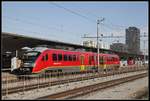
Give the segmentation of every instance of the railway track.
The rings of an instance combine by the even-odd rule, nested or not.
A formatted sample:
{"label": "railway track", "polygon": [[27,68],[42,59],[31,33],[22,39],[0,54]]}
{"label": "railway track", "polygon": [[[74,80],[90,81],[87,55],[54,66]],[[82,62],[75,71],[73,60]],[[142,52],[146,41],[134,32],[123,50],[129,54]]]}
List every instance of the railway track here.
{"label": "railway track", "polygon": [[50,95],[39,98],[36,100],[43,100],[58,99],[71,99],[77,97],[82,96],[95,91],[103,89],[110,87],[116,86],[116,85],[120,84],[134,80],[145,77],[149,74],[147,73],[143,73],[141,74],[135,75],[122,78],[117,79],[104,82],[100,83],[87,86],[76,88],[66,91]]}
{"label": "railway track", "polygon": [[[130,72],[128,71],[124,71],[122,72],[112,72],[105,74],[100,74],[88,76],[82,77],[73,78],[69,79],[60,80],[54,81],[50,81],[39,83],[39,82],[35,84],[28,85],[24,85],[23,83],[23,85],[11,88],[2,89],[2,95],[10,94],[20,92],[26,91],[34,89],[43,88],[48,86],[52,86],[56,85],[65,84],[66,83],[79,81],[91,79],[100,77],[104,77],[108,76],[115,75],[123,73],[125,73]],[[131,72],[133,72],[133,71],[129,71]]]}
{"label": "railway track", "polygon": [[[45,78],[49,78],[49,77],[55,78],[55,77],[59,77],[59,76],[72,76],[73,74],[62,74],[62,73],[58,75],[57,75],[58,73],[50,74],[50,76],[48,75],[48,76],[44,75],[39,77],[39,75],[34,75],[34,76],[33,75],[21,75],[16,77],[16,78],[19,78],[14,80],[7,80],[7,79],[6,80],[2,80],[2,84],[6,84],[6,83],[18,83],[18,82],[23,82],[25,80],[25,81],[28,81],[30,79],[31,80],[35,79],[35,78],[45,79]],[[128,70],[128,72],[132,72],[132,71],[139,71],[139,70],[143,70],[148,68],[141,68],[141,69],[137,69],[137,70],[130,69],[130,70],[127,68],[126,69],[122,69],[122,71],[125,71]],[[93,72],[88,72],[83,74],[90,74],[91,73],[92,74]],[[77,73],[75,75],[82,75],[83,73]],[[95,72],[94,72],[95,73]],[[5,77],[6,78],[6,77]],[[24,78],[25,78],[25,79]],[[28,80],[27,79],[28,79]]]}
{"label": "railway track", "polygon": [[[11,83],[15,83],[24,81],[24,78],[26,78],[25,81],[31,80],[38,78],[43,79],[51,77],[52,78],[56,78],[62,76],[70,76],[74,75],[70,73],[71,74],[64,74],[60,73],[62,74],[56,73],[52,73],[48,74],[45,74],[47,75],[43,74],[29,75],[20,75],[16,77],[18,79],[12,80],[2,80],[2,84]],[[86,73],[75,73],[77,74],[74,73],[76,76],[81,75]],[[85,74],[89,74],[94,72],[88,72]],[[6,78],[6,77],[5,76],[5,78]],[[9,77],[8,76],[8,78],[9,78]],[[27,79],[28,79],[29,80],[27,80]]]}

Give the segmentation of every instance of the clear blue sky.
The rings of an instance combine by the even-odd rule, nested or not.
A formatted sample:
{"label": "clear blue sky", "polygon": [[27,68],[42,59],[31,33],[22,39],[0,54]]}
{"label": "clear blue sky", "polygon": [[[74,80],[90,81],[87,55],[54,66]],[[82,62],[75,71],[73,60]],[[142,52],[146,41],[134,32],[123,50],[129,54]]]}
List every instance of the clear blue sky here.
{"label": "clear blue sky", "polygon": [[[148,35],[148,2],[53,2],[55,3],[49,2],[2,2],[2,31],[5,32],[12,32],[25,35],[36,37],[49,39],[56,40],[73,43],[82,44],[82,41],[87,39],[82,39],[83,34],[87,34],[90,36],[96,36],[96,23],[92,22],[95,21],[99,18],[99,19],[103,17],[105,18],[104,22],[103,23],[109,26],[100,25],[99,27],[99,31],[105,35],[111,35],[112,32],[114,36],[115,35],[125,35],[125,28],[129,27],[130,26],[134,26],[140,28],[142,35],[145,31]],[[62,8],[57,7],[55,4],[57,4],[73,11],[77,12],[77,13],[87,17],[92,20],[87,20],[87,19],[69,12]],[[109,43],[114,42],[118,39],[103,39],[104,44],[105,43]],[[119,41],[124,43],[126,39],[119,39]],[[142,42],[141,43],[142,47],[143,47]]]}

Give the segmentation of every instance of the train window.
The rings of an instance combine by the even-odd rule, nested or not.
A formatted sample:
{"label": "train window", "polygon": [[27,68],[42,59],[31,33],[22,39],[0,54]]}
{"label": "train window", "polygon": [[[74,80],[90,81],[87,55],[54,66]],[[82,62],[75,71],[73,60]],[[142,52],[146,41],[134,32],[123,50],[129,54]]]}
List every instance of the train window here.
{"label": "train window", "polygon": [[116,59],[115,57],[115,61],[118,61],[117,57]]}
{"label": "train window", "polygon": [[100,55],[99,60],[100,65],[102,62],[102,57]]}
{"label": "train window", "polygon": [[44,55],[42,58],[42,61],[44,61]]}
{"label": "train window", "polygon": [[96,55],[96,60],[97,62],[98,58]]}
{"label": "train window", "polygon": [[76,61],[76,55],[73,55],[73,61]]}
{"label": "train window", "polygon": [[94,56],[94,60],[96,63],[97,59],[97,58],[95,54]]}
{"label": "train window", "polygon": [[57,54],[52,54],[52,57],[53,61],[57,61]]}
{"label": "train window", "polygon": [[117,58],[113,57],[113,61],[116,61],[116,59]]}
{"label": "train window", "polygon": [[111,57],[111,61],[114,61],[114,59],[115,58]]}
{"label": "train window", "polygon": [[72,61],[72,55],[69,55],[69,61]]}
{"label": "train window", "polygon": [[110,57],[110,63],[112,61],[112,57]]}
{"label": "train window", "polygon": [[62,54],[58,54],[58,61],[61,61],[62,59]]}
{"label": "train window", "polygon": [[114,61],[114,57],[111,57],[111,61]]}
{"label": "train window", "polygon": [[65,61],[69,60],[67,59],[67,55],[65,53],[64,57],[64,61]]}
{"label": "train window", "polygon": [[111,59],[110,58],[109,56],[107,59],[107,60],[109,63]]}
{"label": "train window", "polygon": [[45,58],[47,62],[48,58],[48,54],[46,54],[46,58]]}
{"label": "train window", "polygon": [[109,57],[109,61],[110,63],[112,58],[110,57]]}
{"label": "train window", "polygon": [[92,56],[92,61],[94,61],[94,56]]}
{"label": "train window", "polygon": [[92,58],[92,56],[89,56],[89,63],[91,66],[92,62],[91,64]]}
{"label": "train window", "polygon": [[79,61],[79,55],[76,56],[76,61]]}
{"label": "train window", "polygon": [[108,56],[106,60],[109,62],[109,58]]}
{"label": "train window", "polygon": [[82,66],[84,63],[84,56],[82,54],[80,57],[80,62]]}

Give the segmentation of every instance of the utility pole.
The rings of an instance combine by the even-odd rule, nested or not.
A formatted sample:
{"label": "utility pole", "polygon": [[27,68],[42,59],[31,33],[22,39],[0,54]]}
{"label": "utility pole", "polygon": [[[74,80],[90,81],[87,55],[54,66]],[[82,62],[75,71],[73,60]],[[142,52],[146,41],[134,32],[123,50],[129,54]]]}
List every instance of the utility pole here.
{"label": "utility pole", "polygon": [[146,48],[145,50],[145,39],[144,41],[144,67],[145,65],[146,58],[145,55],[146,55],[145,52]]}
{"label": "utility pole", "polygon": [[100,20],[97,20],[97,71],[99,71],[98,67],[99,69],[99,33],[98,24],[100,24],[100,22],[104,21],[104,18]]}
{"label": "utility pole", "polygon": [[[101,20],[97,20],[97,37],[93,36],[95,37],[87,37],[85,34],[84,37],[81,38],[97,38],[97,70],[98,72],[99,62],[99,37],[100,39],[99,34],[99,30],[98,26],[101,22],[105,20],[103,17]],[[107,36],[105,37],[103,38],[107,38],[111,36]],[[104,37],[103,36],[101,37],[102,38]]]}
{"label": "utility pole", "polygon": [[[143,39],[145,40],[142,40],[144,44],[144,50],[143,48],[144,55],[143,53],[144,57],[144,65],[145,67],[146,59],[146,49],[145,45],[147,40]],[[147,37],[146,33],[144,31],[144,35],[140,37]]]}
{"label": "utility pole", "polygon": [[143,40],[144,44],[144,50],[143,48],[144,55],[143,53],[144,57],[144,66],[146,63],[146,49],[145,45],[147,40]]}
{"label": "utility pole", "polygon": [[99,64],[99,39],[98,28],[99,20],[97,20],[97,70],[98,72]]}

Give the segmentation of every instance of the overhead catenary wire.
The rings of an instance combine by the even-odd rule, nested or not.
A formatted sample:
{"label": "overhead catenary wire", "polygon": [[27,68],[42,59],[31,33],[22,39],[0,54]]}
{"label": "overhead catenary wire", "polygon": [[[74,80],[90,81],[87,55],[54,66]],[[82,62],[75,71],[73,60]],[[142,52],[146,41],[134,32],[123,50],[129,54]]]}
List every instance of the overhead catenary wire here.
{"label": "overhead catenary wire", "polygon": [[[123,30],[124,30],[128,27],[130,26],[120,25],[118,25],[114,24],[110,21],[107,20],[109,23],[110,24],[102,23],[103,26],[109,29],[116,30],[120,30],[118,31]],[[62,6],[58,4],[54,3],[51,3],[54,5],[60,8],[62,8],[67,11],[74,14],[86,19],[94,23],[96,23],[95,20],[93,20],[90,18],[86,16],[81,14],[69,9]],[[118,36],[114,37],[113,35],[113,38],[123,38],[126,36]],[[99,18],[91,13],[88,13],[91,15],[95,17],[95,18]],[[110,35],[109,39],[111,37]],[[107,38],[108,38],[108,37],[107,36]]]}
{"label": "overhead catenary wire", "polygon": [[[111,29],[113,29],[113,27],[118,27],[117,28],[118,29],[124,29],[128,27],[129,26],[122,25],[118,25],[114,24],[109,20],[107,18],[107,22],[109,22],[109,25],[110,24],[112,28],[108,27]],[[88,14],[89,14],[95,18],[95,19],[100,17],[97,16],[97,15],[92,12],[89,12],[88,10]],[[106,24],[106,28],[108,25],[108,24]],[[103,25],[105,25],[104,23]],[[118,28],[119,27],[121,28]],[[114,29],[115,29],[115,28],[114,28]]]}
{"label": "overhead catenary wire", "polygon": [[[32,34],[30,33],[38,35],[44,34],[43,33],[35,32],[36,31],[27,30],[23,28],[17,28],[19,27],[16,28],[8,26],[3,25],[5,26],[2,27],[9,29],[8,28],[18,29],[16,30],[26,31],[24,33],[20,33],[22,35],[26,35],[24,34],[29,33]],[[58,36],[54,35],[53,36],[52,34],[51,39],[45,37],[41,37],[37,36],[35,37],[38,38],[46,40],[51,40],[59,42],[63,42],[67,43],[65,42],[70,43],[76,44],[78,43],[73,43],[73,40],[71,43],[71,41],[67,41],[61,40],[60,41],[61,37],[60,38],[58,41]],[[19,32],[12,32],[14,33],[18,33]],[[28,35],[31,37],[34,37],[30,35]],[[75,38],[73,36],[72,40]],[[48,33],[45,33],[46,34],[48,35]],[[4,30],[4,32],[5,32],[5,31]],[[52,39],[52,37],[53,37],[53,38]]]}
{"label": "overhead catenary wire", "polygon": [[[70,33],[74,33],[75,34],[71,34],[74,35],[76,34],[76,32],[74,32],[62,29],[61,27],[61,29],[47,26],[48,25],[42,25],[38,23],[25,20],[24,20],[17,18],[10,17],[6,16],[2,16],[10,20],[19,22],[28,24],[32,25],[36,27],[40,27],[41,29],[45,29],[50,30],[50,29],[62,32],[62,31],[65,32]],[[79,32],[79,34],[80,34],[80,33]]]}
{"label": "overhead catenary wire", "polygon": [[[56,3],[55,6],[56,4],[58,8],[59,7],[63,8],[68,11],[81,17],[89,20],[90,21],[95,23],[95,20],[92,20],[87,17],[77,13],[71,10],[65,8],[61,6],[58,6]],[[29,24],[34,24],[36,23],[32,23],[28,21],[23,21]],[[20,21],[21,20],[15,19],[16,21]],[[37,23],[36,25],[38,25]],[[57,30],[57,29],[56,28],[56,30]]]}
{"label": "overhead catenary wire", "polygon": [[[82,14],[76,12],[65,7],[60,5],[53,2],[50,4],[52,4],[60,8],[62,8],[67,11],[73,14],[77,15],[90,21],[94,23],[96,23],[96,20],[90,18]],[[110,24],[102,23],[103,26],[109,29],[116,30],[123,30],[127,28],[128,27],[130,26],[120,25],[114,24],[109,20],[107,18],[107,20],[109,23]],[[100,18],[98,16],[90,12],[88,12],[89,14],[96,18]]]}
{"label": "overhead catenary wire", "polygon": [[[63,9],[68,12],[81,17],[93,23],[96,23],[95,20],[92,19],[86,16],[76,12],[67,8],[55,3],[50,3],[52,4],[59,8]],[[111,26],[107,24],[101,23],[104,27],[114,30],[123,30],[118,28],[117,29],[112,27]],[[123,38],[123,36],[115,36],[117,37],[113,37],[114,38]],[[108,36],[107,38],[113,38],[111,37],[113,36]],[[98,18],[97,16],[96,18]],[[91,13],[90,12],[90,14],[91,14]],[[94,15],[93,14],[93,16],[94,16]],[[94,36],[94,38],[95,38],[95,37]],[[106,38],[106,37],[105,37],[105,38]]]}
{"label": "overhead catenary wire", "polygon": [[91,22],[96,23],[96,20],[90,18],[86,16],[76,12],[67,8],[53,2],[49,3],[56,6],[56,7],[64,9],[64,10],[73,14],[81,17]]}
{"label": "overhead catenary wire", "polygon": [[[52,2],[50,4],[55,5],[56,7],[64,9],[66,11],[73,14],[81,17],[93,23],[96,23],[96,20],[94,20],[95,18],[100,18],[91,13],[89,13],[91,15],[95,17],[94,19],[90,18],[82,14],[79,13],[75,11],[60,5],[60,4],[56,4],[56,3]],[[109,29],[112,29],[112,30],[123,30],[123,29],[126,29],[124,28],[126,26],[116,25],[111,23],[110,25],[105,23],[102,23],[103,26]],[[114,26],[117,26],[117,27],[114,27]],[[110,26],[112,24],[112,26]],[[119,27],[121,27],[120,29]],[[120,26],[118,27],[118,26]],[[126,27],[127,27],[127,26]]]}
{"label": "overhead catenary wire", "polygon": [[[11,28],[23,31],[27,32],[31,34],[31,33],[41,35],[42,33],[37,32],[29,30],[22,28],[18,28],[17,26],[17,28],[13,26],[13,27],[3,25],[5,26],[2,27],[7,28]],[[50,36],[53,37],[57,37],[54,35]],[[21,33],[20,32],[20,34],[21,34]],[[23,34],[23,33],[22,32],[22,34]],[[40,38],[41,38],[41,37],[40,36]]]}
{"label": "overhead catenary wire", "polygon": [[[94,20],[86,16],[76,12],[67,8],[53,2],[51,4],[55,5],[56,7],[64,9],[66,11],[81,17],[93,23],[96,23],[96,20]],[[108,28],[114,29],[112,28],[108,25],[101,23],[102,25]],[[94,16],[93,13],[92,15]],[[98,17],[97,16],[97,18],[98,18]]]}
{"label": "overhead catenary wire", "polygon": [[[63,28],[63,30],[58,28],[51,27],[47,26],[44,26],[40,24],[31,22],[32,21],[27,21],[23,20],[25,21],[22,20],[22,21],[21,20],[17,18],[13,18],[14,20],[23,22],[24,23],[26,23],[31,24],[35,26],[35,25],[38,26],[42,27],[43,28],[50,29],[54,30],[67,32],[71,33],[75,33],[73,32],[64,30]],[[86,16],[81,14],[69,9],[57,4],[52,2],[51,4],[52,4],[60,8],[62,8],[67,11],[71,13],[79,16],[83,18],[88,20],[89,21],[93,23],[96,23],[96,20],[90,18]],[[102,23],[103,26],[109,28],[109,29],[113,29],[114,31],[114,28],[113,28],[108,25]],[[116,30],[116,29],[115,28],[115,30]],[[81,34],[81,33],[80,32],[80,34]],[[11,19],[12,19],[12,18],[11,18]]]}
{"label": "overhead catenary wire", "polygon": [[17,18],[10,17],[6,16],[2,16],[5,18],[11,19],[16,21],[29,24],[40,27],[48,29],[51,29],[59,31],[61,30],[58,28],[51,27],[42,25],[38,23],[29,21],[30,20],[26,21],[28,20],[24,20]]}
{"label": "overhead catenary wire", "polygon": [[[88,17],[73,10],[70,10],[70,9],[60,5],[57,3],[52,2],[49,4],[52,4],[67,11],[68,12],[69,12],[76,15],[81,17],[93,23],[96,23],[96,20],[93,19]],[[38,26],[43,29],[43,28],[48,29],[53,29],[54,30],[67,32],[71,33],[76,33],[74,32],[68,31],[57,28],[53,28],[48,26],[40,25],[42,24],[35,23],[28,21],[23,20],[25,21],[22,20],[22,22],[21,20],[17,18],[14,20],[19,21],[21,21],[21,22],[31,24],[35,26]],[[118,30],[122,30],[118,28],[114,28],[115,24],[113,27],[108,24],[102,23],[101,23],[103,26],[109,29]],[[122,28],[126,26],[124,26],[116,25],[119,26]],[[96,16],[91,13],[88,13],[91,15]],[[98,18],[97,15],[96,18]],[[110,21],[109,22],[112,24]],[[74,35],[76,34],[72,34]]]}

